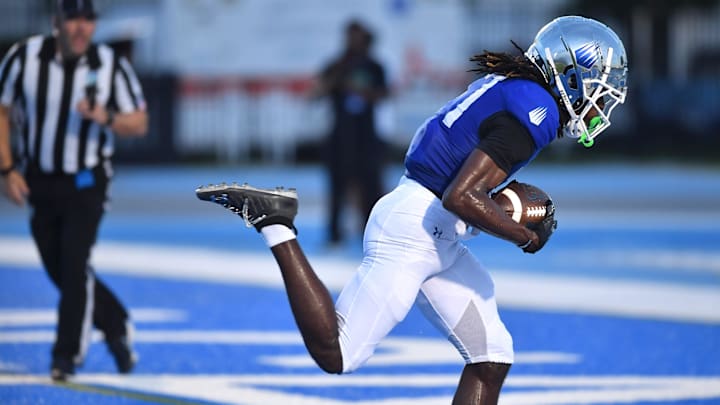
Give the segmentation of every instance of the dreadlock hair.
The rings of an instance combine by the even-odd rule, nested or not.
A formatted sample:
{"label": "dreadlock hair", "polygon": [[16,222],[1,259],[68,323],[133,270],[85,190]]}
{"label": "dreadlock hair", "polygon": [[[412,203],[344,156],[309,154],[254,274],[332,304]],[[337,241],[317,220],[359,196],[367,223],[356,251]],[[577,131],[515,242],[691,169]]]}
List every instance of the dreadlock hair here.
{"label": "dreadlock hair", "polygon": [[[560,115],[561,124],[569,121],[569,115],[567,111],[563,106],[559,97],[555,95],[553,90],[550,86],[542,73],[525,55],[523,49],[518,46],[515,42],[511,40],[512,45],[520,52],[520,55],[514,55],[504,52],[493,52],[485,50],[482,54],[478,54],[471,57],[469,61],[477,63],[477,67],[468,71],[483,74],[496,74],[504,76],[508,78],[520,78],[530,80],[536,82],[549,92],[557,104]],[[563,132],[559,130],[559,137]]]}

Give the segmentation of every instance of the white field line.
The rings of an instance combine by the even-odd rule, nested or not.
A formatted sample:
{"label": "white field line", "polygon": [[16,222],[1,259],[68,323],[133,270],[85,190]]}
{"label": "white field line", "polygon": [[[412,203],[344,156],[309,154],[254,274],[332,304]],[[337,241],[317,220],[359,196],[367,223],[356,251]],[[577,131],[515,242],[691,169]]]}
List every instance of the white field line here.
{"label": "white field line", "polygon": [[[57,309],[32,309],[14,308],[12,309],[0,308],[0,327],[48,326],[54,326],[57,322]],[[182,322],[188,319],[185,312],[180,310],[153,308],[133,308],[131,312],[133,323],[153,323]]]}
{"label": "white field line", "polygon": [[[717,288],[642,281],[610,280],[542,274],[542,268],[531,271],[516,269],[492,269],[499,305],[520,309],[565,311],[575,313],[587,313],[666,320],[720,324],[720,292]],[[279,271],[270,253],[239,253],[217,250],[185,247],[179,248],[130,243],[104,242],[93,251],[93,263],[101,272],[136,277],[160,278],[249,285],[279,289],[283,288]],[[0,237],[0,263],[37,270],[41,267],[33,242],[27,238]],[[352,274],[357,264],[352,261],[321,257],[310,257],[314,267],[330,290],[339,291]]]}
{"label": "white field line", "polygon": [[[164,346],[175,344],[185,345],[190,344],[217,345],[297,346],[303,354],[267,355],[257,357],[260,363],[289,368],[305,368],[315,370],[317,367],[309,355],[303,350],[303,342],[298,332],[278,331],[218,330],[171,330],[137,330],[132,338],[134,342],[144,344],[160,344]],[[439,336],[435,338],[418,338],[389,336],[380,343],[380,349],[369,361],[366,367],[393,367],[405,365],[427,365],[462,364],[462,358],[448,341]],[[518,364],[573,364],[580,362],[580,356],[571,353],[544,351],[516,352],[514,361]],[[0,344],[51,344],[56,334],[51,330],[5,330],[0,335]],[[101,333],[96,331],[93,335],[93,342],[97,343],[102,341]]]}
{"label": "white field line", "polygon": [[[453,374],[352,374],[339,376],[333,375],[229,375],[225,374],[209,375],[139,375],[121,376],[110,374],[82,374],[72,380],[75,384],[98,385],[123,390],[175,396],[183,398],[232,404],[263,405],[279,403],[301,405],[437,405],[451,403],[450,396],[400,397],[396,396],[378,400],[348,401],[290,392],[289,389],[301,387],[383,387],[406,388],[429,387],[454,387],[457,383],[457,376]],[[501,405],[585,404],[632,403],[646,401],[670,401],[716,399],[720,398],[720,377],[635,376],[631,375],[589,376],[511,375],[507,379],[500,401]],[[34,375],[0,375],[0,385],[51,385],[50,377]]]}

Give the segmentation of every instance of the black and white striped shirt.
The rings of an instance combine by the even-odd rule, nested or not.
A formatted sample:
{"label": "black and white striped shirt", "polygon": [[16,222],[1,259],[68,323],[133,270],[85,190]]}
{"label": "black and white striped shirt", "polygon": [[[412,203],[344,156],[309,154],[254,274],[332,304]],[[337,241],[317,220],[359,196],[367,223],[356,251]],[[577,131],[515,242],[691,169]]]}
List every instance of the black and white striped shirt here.
{"label": "black and white striped shirt", "polygon": [[111,130],[90,120],[84,119],[76,109],[77,104],[86,96],[86,87],[95,86],[96,102],[118,113],[127,113],[145,109],[145,101],[139,81],[128,61],[117,55],[109,46],[92,44],[85,55],[72,64],[63,63],[56,48],[55,37],[34,36],[16,44],[8,51],[0,65],[0,104],[20,109],[22,140],[21,151],[29,166],[49,174],[74,174],[85,169],[92,169],[104,164],[110,175],[110,161],[114,148],[114,137]]}

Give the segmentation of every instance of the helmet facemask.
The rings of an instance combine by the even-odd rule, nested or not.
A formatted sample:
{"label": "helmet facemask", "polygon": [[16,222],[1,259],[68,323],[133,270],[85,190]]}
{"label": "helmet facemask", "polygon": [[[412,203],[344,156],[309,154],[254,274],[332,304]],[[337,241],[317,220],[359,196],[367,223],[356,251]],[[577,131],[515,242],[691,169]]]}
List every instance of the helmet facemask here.
{"label": "helmet facemask", "polygon": [[[606,57],[602,58],[602,69],[601,73],[594,65],[591,69],[583,69],[575,60],[575,67],[570,66],[568,70],[561,75],[557,70],[550,49],[545,48],[545,56],[549,62],[555,84],[563,104],[566,108],[570,117],[563,129],[563,134],[568,137],[577,139],[584,147],[591,147],[594,143],[594,138],[610,126],[610,115],[617,105],[624,103],[626,95],[625,78],[625,69],[621,72],[613,72],[611,65],[614,50],[611,46],[607,51]],[[585,118],[593,109],[597,114],[586,123]],[[610,83],[615,81],[618,85],[618,89]],[[583,82],[581,86],[576,85],[579,81]]]}

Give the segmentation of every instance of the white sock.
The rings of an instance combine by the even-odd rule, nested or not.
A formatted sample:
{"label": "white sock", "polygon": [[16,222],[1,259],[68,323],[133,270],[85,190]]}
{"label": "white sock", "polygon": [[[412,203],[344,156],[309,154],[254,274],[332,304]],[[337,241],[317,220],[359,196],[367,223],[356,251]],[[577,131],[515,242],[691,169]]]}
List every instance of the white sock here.
{"label": "white sock", "polygon": [[297,238],[292,229],[284,225],[278,224],[273,224],[261,228],[260,231],[268,247],[272,248],[277,245]]}

